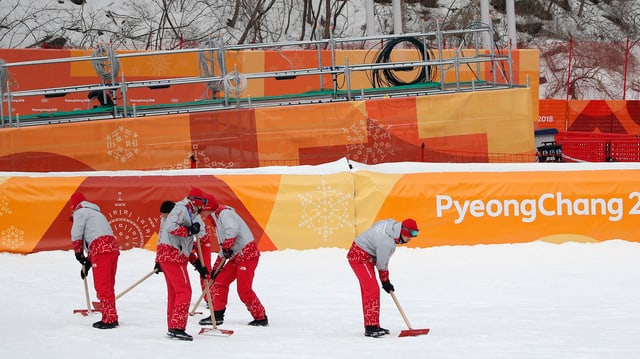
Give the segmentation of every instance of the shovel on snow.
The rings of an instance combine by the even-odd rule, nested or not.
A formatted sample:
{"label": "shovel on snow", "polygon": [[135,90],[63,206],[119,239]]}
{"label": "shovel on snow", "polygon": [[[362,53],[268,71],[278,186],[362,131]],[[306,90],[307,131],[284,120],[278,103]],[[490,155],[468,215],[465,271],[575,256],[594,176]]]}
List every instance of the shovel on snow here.
{"label": "shovel on snow", "polygon": [[[210,288],[212,280],[209,278],[205,278],[205,291],[202,293],[207,293],[206,297],[210,312],[212,323],[212,328],[202,328],[199,333],[200,334],[219,336],[231,336],[234,332],[233,330],[229,330],[221,329],[217,328],[214,312],[212,299],[210,293]],[[202,255],[202,251],[200,243],[196,238],[196,240],[199,258],[201,265],[204,266],[204,261]]]}
{"label": "shovel on snow", "polygon": [[[85,272],[85,276],[83,279],[84,283],[85,299],[86,299],[87,309],[75,309],[73,310],[73,314],[80,314],[84,316],[88,316],[90,313],[95,312],[99,312],[100,310],[101,309],[97,308],[93,310],[91,309],[91,305],[88,287],[87,277]],[[84,265],[82,269],[84,272]]]}
{"label": "shovel on snow", "polygon": [[399,335],[399,337],[425,335],[429,333],[430,329],[427,328],[423,329],[413,329],[407,317],[395,295],[394,291],[389,291],[390,295],[391,295],[393,300],[404,320],[408,328],[407,330],[402,330]]}

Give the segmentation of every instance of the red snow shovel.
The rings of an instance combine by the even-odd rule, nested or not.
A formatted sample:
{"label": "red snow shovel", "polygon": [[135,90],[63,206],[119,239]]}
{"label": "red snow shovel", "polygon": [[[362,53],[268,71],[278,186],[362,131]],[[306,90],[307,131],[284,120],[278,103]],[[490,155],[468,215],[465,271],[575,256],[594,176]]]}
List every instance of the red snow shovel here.
{"label": "red snow shovel", "polygon": [[394,302],[401,314],[408,328],[407,330],[402,330],[399,335],[399,337],[425,335],[429,333],[430,329],[427,328],[423,329],[413,329],[408,319],[394,293],[394,291],[389,291],[390,295],[391,295]]}
{"label": "red snow shovel", "polygon": [[[200,334],[210,335],[217,336],[225,336],[227,337],[233,334],[235,332],[233,330],[229,330],[221,329],[217,328],[214,312],[212,299],[210,293],[210,288],[212,280],[209,278],[205,278],[205,291],[202,293],[206,293],[207,302],[209,306],[210,314],[212,322],[212,328],[202,328],[199,333]],[[194,238],[197,244],[198,253],[200,262],[202,266],[205,266],[200,243],[194,235]]]}

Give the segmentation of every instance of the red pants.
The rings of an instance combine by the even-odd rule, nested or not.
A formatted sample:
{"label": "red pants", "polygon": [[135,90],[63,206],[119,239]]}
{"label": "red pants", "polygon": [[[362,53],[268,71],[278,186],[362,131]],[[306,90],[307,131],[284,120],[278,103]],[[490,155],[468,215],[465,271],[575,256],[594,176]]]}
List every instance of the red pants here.
{"label": "red pants", "polygon": [[246,261],[238,262],[232,258],[223,268],[216,277],[212,291],[213,295],[213,306],[216,311],[225,309],[228,301],[229,286],[233,281],[237,279],[237,290],[240,300],[243,302],[254,319],[265,319],[265,309],[256,294],[252,289],[252,285],[256,268],[260,257],[256,257]]}
{"label": "red pants", "polygon": [[167,321],[168,329],[178,329],[185,330],[186,328],[192,291],[187,270],[187,263],[161,262],[160,265],[164,274],[167,286],[168,293],[167,310]]}
{"label": "red pants", "polygon": [[380,290],[376,276],[374,263],[371,257],[354,243],[347,255],[350,264],[360,284],[364,322],[364,326],[379,326],[380,306]]}
{"label": "red pants", "polygon": [[115,280],[119,253],[110,253],[98,254],[91,257],[94,287],[96,291],[97,297],[100,301],[100,305],[102,313],[102,321],[105,323],[111,323],[118,320],[118,316],[115,303]]}

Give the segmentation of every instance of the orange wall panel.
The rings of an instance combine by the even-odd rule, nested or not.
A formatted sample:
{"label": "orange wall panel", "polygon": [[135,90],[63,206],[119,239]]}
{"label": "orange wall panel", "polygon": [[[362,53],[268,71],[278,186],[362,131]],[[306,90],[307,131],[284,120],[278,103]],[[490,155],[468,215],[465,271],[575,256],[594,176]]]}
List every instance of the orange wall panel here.
{"label": "orange wall panel", "polygon": [[233,206],[247,222],[262,250],[303,249],[326,247],[348,248],[355,236],[377,220],[387,218],[414,218],[422,230],[420,237],[409,244],[413,247],[453,245],[498,244],[543,241],[558,243],[569,241],[595,242],[616,239],[640,241],[636,226],[640,214],[639,167],[632,164],[612,169],[610,165],[599,167],[570,164],[541,171],[538,164],[512,166],[487,164],[463,168],[454,164],[439,164],[404,163],[396,165],[367,166],[342,160],[297,172],[296,168],[242,171],[192,170],[177,172],[98,172],[85,176],[41,174],[29,177],[18,174],[7,174],[0,179],[0,251],[21,253],[70,249],[70,212],[68,200],[73,191],[82,191],[91,202],[97,203],[111,224],[120,248],[152,247],[157,235],[159,207],[163,200],[181,200],[193,185],[214,195],[219,203]]}

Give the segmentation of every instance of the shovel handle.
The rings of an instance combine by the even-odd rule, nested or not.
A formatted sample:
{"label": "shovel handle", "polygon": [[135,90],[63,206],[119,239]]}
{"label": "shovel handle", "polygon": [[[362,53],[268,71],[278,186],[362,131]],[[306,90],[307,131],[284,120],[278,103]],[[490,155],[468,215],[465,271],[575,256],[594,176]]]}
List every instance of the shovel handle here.
{"label": "shovel handle", "polygon": [[200,296],[193,306],[193,307],[189,313],[190,316],[192,316],[196,314],[197,307],[198,307],[202,300],[205,294],[205,291],[203,290]]}
{"label": "shovel handle", "polygon": [[406,324],[408,328],[408,329],[412,329],[411,325],[407,317],[398,300],[395,295],[394,291],[391,291],[389,292],[394,302],[398,309]]}
{"label": "shovel handle", "polygon": [[[87,312],[90,313],[92,312],[90,299],[87,279],[85,274],[85,277],[83,278],[84,284],[85,297],[87,306]],[[84,270],[84,265],[83,268],[82,270]]]}
{"label": "shovel handle", "polygon": [[130,291],[137,286],[154,274],[156,273],[155,269],[149,273],[139,280],[134,283],[130,286],[124,290],[116,296],[116,300],[118,300],[119,299]]}
{"label": "shovel handle", "polygon": [[[202,292],[199,298],[194,305],[192,309],[189,313],[189,315],[193,316],[196,312],[196,310],[199,305],[203,299],[206,292],[206,287]],[[212,278],[219,273],[226,262],[226,258],[220,262],[220,263],[211,276]]]}
{"label": "shovel handle", "polygon": [[[209,306],[211,321],[212,319],[212,329],[217,332],[217,327],[214,312],[212,300],[210,293],[210,289],[212,280],[211,278],[205,278],[205,290],[202,294],[206,293],[207,302]],[[198,238],[194,234],[194,239],[196,242],[198,253],[199,259],[202,266],[205,265],[200,242]]]}

